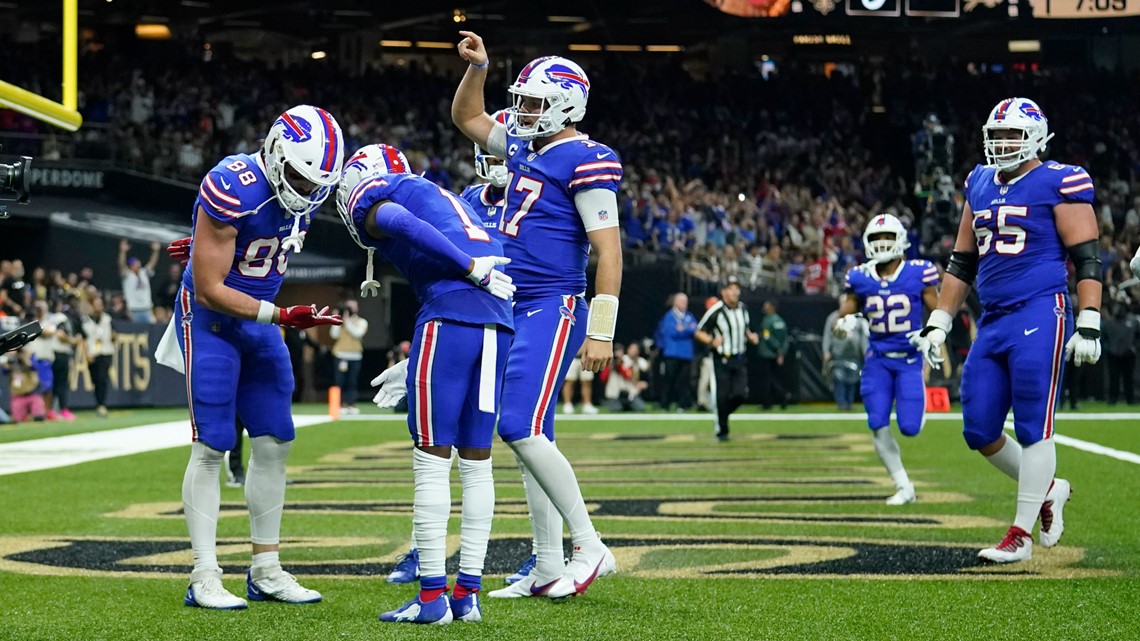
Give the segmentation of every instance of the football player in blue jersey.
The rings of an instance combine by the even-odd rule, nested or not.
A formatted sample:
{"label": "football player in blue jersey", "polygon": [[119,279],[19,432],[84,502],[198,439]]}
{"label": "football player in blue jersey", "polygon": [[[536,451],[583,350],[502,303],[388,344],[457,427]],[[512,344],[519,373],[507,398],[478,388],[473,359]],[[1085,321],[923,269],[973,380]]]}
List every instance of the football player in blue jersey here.
{"label": "football player in blue jersey", "polygon": [[[1051,137],[1043,111],[1031,99],[1009,98],[995,105],[982,129],[987,164],[977,166],[965,181],[966,204],[937,308],[913,342],[933,365],[942,362],[941,350],[953,318],[973,284],[983,307],[976,340],[964,365],[961,389],[965,442],[1018,484],[1016,518],[999,544],[978,552],[982,559],[1002,563],[1032,558],[1032,527],[1040,516],[1039,543],[1047,548],[1056,545],[1064,529],[1063,509],[1071,491],[1069,481],[1055,477],[1054,421],[1066,359],[1076,366],[1096,363],[1100,356],[1101,263],[1097,251],[1098,228],[1093,209],[1094,183],[1084,168],[1039,159]],[[1067,258],[1074,262],[1079,313],[1074,326],[1068,287]],[[1016,441],[1003,435],[1003,424],[1012,406]]]}
{"label": "football player in blue jersey", "polygon": [[[464,189],[461,195],[481,217],[489,233],[497,233],[506,203],[505,189],[508,179],[508,170],[503,160],[487,153],[476,143],[474,147],[476,176],[483,182],[471,185]],[[506,124],[506,113],[501,111],[493,115],[497,122]]]}
{"label": "football player in blue jersey", "polygon": [[[581,351],[584,368],[597,372],[612,360],[622,269],[622,259],[616,195],[623,171],[616,151],[577,132],[576,125],[585,115],[590,83],[582,68],[562,57],[541,57],[524,66],[509,90],[513,102],[504,125],[485,112],[483,93],[489,60],[481,38],[470,32],[460,32],[459,55],[470,64],[452,103],[452,121],[470,139],[491,154],[504,159],[508,170],[507,203],[499,228],[505,255],[512,260],[507,269],[518,288],[514,299],[515,335],[508,358],[498,431],[522,463],[537,552],[536,565],[525,579],[487,595],[493,597],[544,596],[558,598],[583,593],[597,577],[615,572],[616,561],[593,527],[571,465],[554,443],[554,408],[571,359]],[[596,296],[585,305],[586,269],[591,250],[597,257]],[[562,521],[567,523],[575,550],[569,565],[563,563]]]}
{"label": "football player in blue jersey", "polygon": [[235,412],[249,432],[251,448],[245,492],[250,514],[253,558],[246,584],[248,598],[306,604],[322,600],[319,592],[301,587],[293,576],[282,570],[279,558],[280,523],[284,504],[286,459],[295,434],[290,405],[294,382],[288,353],[278,325],[301,328],[341,324],[341,319],[311,305],[279,308],[272,303],[283,280],[289,254],[301,250],[310,217],[334,189],[341,176],[344,146],[340,127],[328,112],[311,106],[298,106],[285,111],[273,124],[259,153],[227,156],[204,176],[194,207],[189,261],[175,305],[174,329],[183,358],[193,442],[183,484],[183,505],[193,550],[194,566],[184,604],[212,609],[241,609],[248,603],[223,588],[216,550],[216,527],[220,506],[218,476],[224,453],[235,446]]}
{"label": "football player in blue jersey", "polygon": [[896,420],[901,433],[909,437],[917,436],[925,421],[925,392],[922,358],[908,340],[908,335],[922,327],[923,309],[934,310],[937,303],[938,269],[928,260],[904,260],[909,244],[906,227],[892,214],[880,214],[870,221],[863,236],[867,262],[849,271],[834,333],[841,338],[854,331],[865,318],[870,328],[870,339],[861,379],[861,392],[876,453],[895,483],[896,493],[886,500],[886,505],[902,505],[916,501],[915,490],[902,463],[900,448],[889,428],[892,405],[896,410]]}
{"label": "football player in blue jersey", "polygon": [[[369,145],[356,152],[348,161],[337,194],[337,208],[353,238],[393,263],[408,279],[422,305],[417,317],[412,349],[404,365],[404,380],[382,381],[382,390],[400,386],[414,390],[409,399],[408,426],[414,443],[413,466],[415,481],[413,530],[418,553],[421,589],[417,596],[399,608],[380,615],[380,621],[431,624],[481,621],[479,591],[495,502],[490,451],[514,320],[508,300],[514,289],[509,277],[494,267],[509,263],[499,242],[485,231],[475,212],[455,195],[422,177],[410,173],[403,153],[389,145]],[[463,494],[459,573],[449,601],[445,567],[447,524],[451,509],[450,476],[453,449],[457,451]]]}

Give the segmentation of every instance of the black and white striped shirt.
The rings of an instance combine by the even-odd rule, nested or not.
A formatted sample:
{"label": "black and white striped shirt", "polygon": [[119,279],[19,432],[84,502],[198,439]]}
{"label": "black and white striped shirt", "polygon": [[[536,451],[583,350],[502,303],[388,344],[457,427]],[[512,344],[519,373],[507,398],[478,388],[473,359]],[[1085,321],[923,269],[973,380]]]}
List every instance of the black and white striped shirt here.
{"label": "black and white striped shirt", "polygon": [[739,356],[745,353],[747,345],[747,332],[749,328],[750,318],[748,310],[743,302],[739,302],[735,308],[729,308],[722,301],[718,301],[707,311],[700,321],[699,329],[715,337],[723,337],[723,343],[716,350],[721,356],[732,357]]}

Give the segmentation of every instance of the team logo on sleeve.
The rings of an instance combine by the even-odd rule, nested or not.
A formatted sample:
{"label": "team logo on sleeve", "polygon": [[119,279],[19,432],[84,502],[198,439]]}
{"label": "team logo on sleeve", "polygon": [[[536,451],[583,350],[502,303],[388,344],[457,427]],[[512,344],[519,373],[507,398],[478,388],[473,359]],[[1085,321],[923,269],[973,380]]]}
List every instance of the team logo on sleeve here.
{"label": "team logo on sleeve", "polygon": [[277,121],[284,125],[283,137],[287,140],[297,143],[305,142],[311,138],[311,133],[312,125],[302,118],[285,112]]}

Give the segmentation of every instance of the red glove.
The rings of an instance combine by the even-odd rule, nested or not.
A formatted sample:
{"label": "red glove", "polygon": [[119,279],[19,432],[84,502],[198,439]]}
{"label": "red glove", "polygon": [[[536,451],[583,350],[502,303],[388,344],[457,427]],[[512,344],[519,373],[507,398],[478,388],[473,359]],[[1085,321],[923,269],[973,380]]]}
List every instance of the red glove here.
{"label": "red glove", "polygon": [[184,267],[190,259],[190,252],[191,238],[187,237],[173,241],[166,249],[168,255],[172,260],[180,262]]}
{"label": "red glove", "polygon": [[278,325],[284,326],[305,329],[320,325],[342,325],[342,318],[338,315],[327,315],[329,307],[325,307],[318,311],[315,305],[298,305],[280,309]]}

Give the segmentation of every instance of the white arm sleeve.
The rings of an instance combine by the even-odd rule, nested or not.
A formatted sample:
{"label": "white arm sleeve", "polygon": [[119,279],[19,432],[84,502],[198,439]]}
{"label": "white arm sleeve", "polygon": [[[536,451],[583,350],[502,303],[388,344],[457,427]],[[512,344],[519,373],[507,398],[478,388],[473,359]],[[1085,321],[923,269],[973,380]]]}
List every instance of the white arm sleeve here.
{"label": "white arm sleeve", "polygon": [[606,189],[589,189],[577,193],[574,198],[575,204],[587,232],[619,226],[616,192]]}
{"label": "white arm sleeve", "polygon": [[486,150],[489,153],[497,157],[505,160],[507,157],[507,146],[506,127],[504,124],[496,122],[488,135]]}

